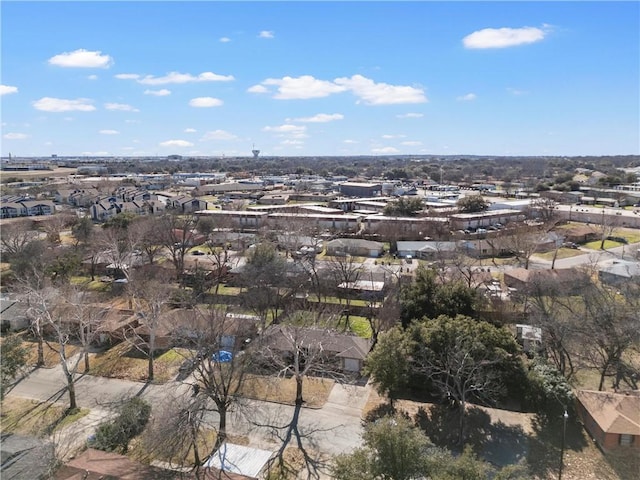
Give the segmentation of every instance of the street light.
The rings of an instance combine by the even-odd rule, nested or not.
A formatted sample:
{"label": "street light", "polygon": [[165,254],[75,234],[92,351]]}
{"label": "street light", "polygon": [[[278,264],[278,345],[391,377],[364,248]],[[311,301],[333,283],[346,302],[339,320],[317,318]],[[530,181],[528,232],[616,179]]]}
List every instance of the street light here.
{"label": "street light", "polygon": [[560,461],[559,475],[558,479],[560,480],[562,479],[563,461],[564,451],[565,447],[566,431],[566,426],[568,417],[568,413],[565,409],[563,416],[563,431],[561,448]]}

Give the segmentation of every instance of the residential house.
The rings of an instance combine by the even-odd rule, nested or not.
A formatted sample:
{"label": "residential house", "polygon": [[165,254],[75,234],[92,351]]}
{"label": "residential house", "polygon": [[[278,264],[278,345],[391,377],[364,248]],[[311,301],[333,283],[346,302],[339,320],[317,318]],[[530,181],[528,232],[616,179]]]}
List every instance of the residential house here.
{"label": "residential house", "polygon": [[27,312],[29,307],[27,301],[22,301],[19,297],[4,295],[0,299],[1,332],[12,331],[17,331],[25,329],[29,326],[29,320]]}
{"label": "residential house", "polygon": [[456,254],[458,248],[456,242],[444,241],[397,241],[397,256],[404,258],[417,258],[431,260],[453,258]]}
{"label": "residential house", "polygon": [[610,285],[619,285],[631,282],[638,284],[640,284],[640,262],[636,261],[613,260],[601,265],[598,271],[598,276],[601,282]]}
{"label": "residential house", "polygon": [[202,210],[207,210],[208,202],[200,199],[185,195],[183,196],[176,197],[169,199],[168,203],[168,207],[179,211],[183,213],[191,213],[196,212]]}
{"label": "residential house", "polygon": [[326,242],[326,254],[333,256],[345,256],[347,255],[369,257],[378,257],[382,255],[384,248],[384,243],[360,239],[347,239],[341,238]]}
{"label": "residential house", "polygon": [[307,352],[306,355],[315,357],[317,361],[325,363],[328,370],[333,368],[348,373],[358,373],[362,370],[365,359],[371,347],[371,341],[358,336],[322,329],[286,326],[280,324],[269,326],[264,332],[262,340],[264,346],[285,356],[292,355],[293,351],[300,348]]}
{"label": "residential house", "polygon": [[640,390],[621,393],[600,391],[578,390],[576,394],[577,411],[586,429],[599,447],[608,452],[632,449],[640,452]]}
{"label": "residential house", "polygon": [[217,451],[212,454],[204,465],[204,469],[211,469],[222,473],[218,478],[225,479],[234,479],[238,477],[228,475],[238,475],[247,478],[255,479],[260,478],[267,478],[266,472],[269,462],[273,455],[272,451],[241,445],[224,442]]}
{"label": "residential house", "polygon": [[536,270],[520,268],[515,268],[504,271],[504,283],[509,287],[525,292],[545,294],[568,295],[583,293],[585,287],[589,285],[591,280],[588,274],[581,270],[572,268],[564,269],[546,269]]}
{"label": "residential house", "polygon": [[48,200],[29,200],[22,198],[24,199],[16,199],[16,201],[4,201],[4,198],[0,206],[0,218],[12,218],[26,216],[48,216],[55,213],[55,207],[53,202]]}

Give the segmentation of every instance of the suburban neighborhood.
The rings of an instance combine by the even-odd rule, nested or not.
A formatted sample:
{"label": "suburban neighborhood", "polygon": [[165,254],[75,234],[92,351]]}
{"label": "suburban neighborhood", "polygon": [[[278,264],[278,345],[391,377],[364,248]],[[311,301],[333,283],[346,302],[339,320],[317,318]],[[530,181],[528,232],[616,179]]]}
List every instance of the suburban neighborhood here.
{"label": "suburban neighborhood", "polygon": [[17,479],[147,478],[318,479],[526,479],[627,480],[640,474],[640,160],[637,156],[589,157],[450,157],[258,158],[250,158],[2,158],[1,237],[2,477]]}

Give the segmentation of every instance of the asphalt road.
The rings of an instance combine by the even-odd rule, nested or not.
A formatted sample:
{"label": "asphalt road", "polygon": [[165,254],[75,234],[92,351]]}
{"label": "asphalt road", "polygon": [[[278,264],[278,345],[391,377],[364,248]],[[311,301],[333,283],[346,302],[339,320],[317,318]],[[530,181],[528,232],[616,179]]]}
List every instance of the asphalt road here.
{"label": "asphalt road", "polygon": [[[303,408],[299,423],[301,433],[311,433],[307,447],[321,454],[333,455],[350,451],[361,445],[361,413],[369,395],[370,387],[343,385],[336,384],[324,406],[318,409]],[[123,399],[139,394],[155,407],[178,395],[192,395],[191,383],[174,381],[161,385],[154,385],[87,375],[83,375],[76,380],[76,393],[79,406],[91,409],[94,416],[84,432],[75,432],[74,437],[86,438],[91,435],[100,418],[106,418]],[[278,440],[271,434],[273,429],[256,425],[286,425],[293,414],[293,406],[246,399],[228,417],[228,432],[248,437],[251,446],[271,450],[278,446]],[[52,368],[35,369],[12,389],[8,396],[69,404],[65,387],[66,383],[60,365]],[[207,420],[213,424],[217,424],[217,416],[212,412]]]}

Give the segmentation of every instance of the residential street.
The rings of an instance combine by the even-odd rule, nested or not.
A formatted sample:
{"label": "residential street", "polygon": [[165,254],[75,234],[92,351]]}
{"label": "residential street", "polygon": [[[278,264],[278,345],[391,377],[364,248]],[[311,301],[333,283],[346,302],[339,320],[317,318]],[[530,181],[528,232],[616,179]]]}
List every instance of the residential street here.
{"label": "residential street", "polygon": [[[320,409],[304,408],[300,420],[300,432],[314,432],[309,444],[309,448],[323,454],[332,455],[349,451],[361,444],[361,413],[369,395],[370,387],[335,384],[326,404]],[[150,385],[129,381],[84,375],[76,381],[77,400],[80,407],[89,408],[93,412],[81,423],[85,428],[83,432],[78,431],[78,426],[72,427],[71,433],[67,434],[64,450],[70,450],[71,443],[76,446],[93,433],[96,426],[111,414],[112,408],[125,398],[140,394],[153,405],[158,405],[169,395],[191,395],[191,384],[173,381],[162,385]],[[256,424],[285,425],[293,412],[292,406],[254,400],[244,400],[239,408],[230,415],[227,429],[234,435],[248,436],[251,446],[274,450],[278,444],[267,427],[256,427]],[[15,386],[9,396],[45,401],[59,402],[64,405],[68,403],[68,396],[64,388],[65,382],[60,365],[49,369],[44,368],[36,369]],[[217,418],[212,414],[211,422],[216,424]]]}

